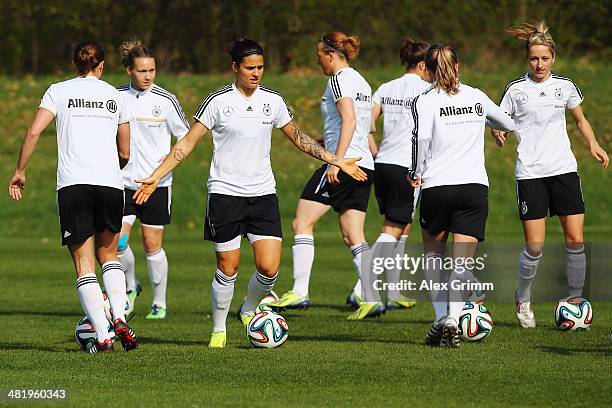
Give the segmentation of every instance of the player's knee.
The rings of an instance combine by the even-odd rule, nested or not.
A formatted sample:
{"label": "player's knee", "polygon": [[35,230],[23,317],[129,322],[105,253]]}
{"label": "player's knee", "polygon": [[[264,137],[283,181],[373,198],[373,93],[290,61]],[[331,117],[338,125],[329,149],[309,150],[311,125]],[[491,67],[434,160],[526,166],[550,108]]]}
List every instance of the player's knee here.
{"label": "player's knee", "polygon": [[126,250],[128,246],[129,242],[129,234],[125,234],[121,235],[118,241],[118,246],[117,250],[121,252]]}
{"label": "player's knee", "polygon": [[267,277],[273,277],[278,273],[279,267],[280,267],[279,262],[263,262],[265,263],[257,264],[256,266],[257,270],[261,274]]}
{"label": "player's knee", "polygon": [[239,263],[236,263],[231,261],[227,261],[219,260],[217,263],[217,268],[224,274],[229,277],[231,277],[237,274],[239,266]]}
{"label": "player's knee", "polygon": [[292,222],[292,226],[294,234],[312,234],[313,229],[314,225],[312,223],[302,219],[295,217]]}
{"label": "player's knee", "polygon": [[582,234],[578,233],[571,233],[567,234],[566,232],[565,237],[566,246],[569,248],[576,249],[582,247],[584,239]]}
{"label": "player's knee", "polygon": [[543,244],[537,243],[538,244],[531,243],[529,243],[525,245],[525,250],[527,254],[533,257],[540,257],[543,252]]}
{"label": "player's knee", "polygon": [[161,242],[158,240],[145,240],[147,239],[143,240],[143,244],[145,252],[150,254],[159,252],[161,249]]}

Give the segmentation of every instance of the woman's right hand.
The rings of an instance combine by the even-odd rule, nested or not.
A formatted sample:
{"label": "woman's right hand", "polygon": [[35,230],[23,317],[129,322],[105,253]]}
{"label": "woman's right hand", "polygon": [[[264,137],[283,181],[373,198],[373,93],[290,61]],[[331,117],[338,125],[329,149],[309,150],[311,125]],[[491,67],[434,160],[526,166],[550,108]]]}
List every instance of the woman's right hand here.
{"label": "woman's right hand", "polygon": [[148,201],[149,197],[154,193],[160,180],[152,176],[145,179],[135,180],[136,182],[141,184],[141,187],[134,193],[133,198],[138,206]]}
{"label": "woman's right hand", "polygon": [[12,199],[17,201],[22,198],[22,190],[24,189],[26,182],[25,172],[20,172],[16,171],[15,174],[9,182],[8,191]]}
{"label": "woman's right hand", "polygon": [[420,186],[421,184],[421,178],[417,176],[417,178],[416,179],[412,179],[408,174],[407,179],[410,184],[412,188],[416,188]]}
{"label": "woman's right hand", "polygon": [[491,133],[494,138],[496,139],[496,143],[499,147],[503,147],[505,143],[506,138],[508,134],[508,132],[501,131],[496,129],[491,129]]}
{"label": "woman's right hand", "polygon": [[342,171],[354,179],[362,182],[367,180],[367,174],[355,163],[362,159],[360,158],[347,158],[337,159],[337,161],[333,166],[329,166],[327,170],[327,179],[330,184],[340,183],[337,176],[338,172],[338,169]]}

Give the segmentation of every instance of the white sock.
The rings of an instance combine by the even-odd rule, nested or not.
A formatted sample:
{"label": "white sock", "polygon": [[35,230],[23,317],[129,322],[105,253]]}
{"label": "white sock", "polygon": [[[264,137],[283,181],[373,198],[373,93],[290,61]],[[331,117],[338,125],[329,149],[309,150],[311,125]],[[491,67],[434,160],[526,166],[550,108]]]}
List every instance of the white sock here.
{"label": "white sock", "polygon": [[121,268],[121,264],[117,261],[110,261],[102,264],[102,270],[104,286],[113,312],[113,321],[119,319],[125,323],[125,309],[127,301],[126,286],[125,274]]}
{"label": "white sock", "polygon": [[586,258],[584,244],[578,248],[574,248],[566,247],[566,274],[569,293],[570,296],[581,296],[585,281],[586,269]]}
{"label": "white sock", "polygon": [[[397,241],[394,236],[385,233],[381,233],[375,242],[372,248],[373,259],[380,258],[393,258],[394,260],[397,250],[398,239]],[[385,278],[386,282],[397,284],[399,281],[399,269],[394,267],[388,269],[384,268]],[[399,290],[396,289],[392,291],[388,289],[387,296],[387,300],[395,300],[399,299]]]}
{"label": "white sock", "polygon": [[308,296],[308,291],[309,281],[311,273],[315,250],[314,243],[314,238],[312,235],[304,234],[297,234],[294,238],[294,246],[292,247],[293,263],[293,271],[294,283],[292,291],[300,296]]}
{"label": "white sock", "polygon": [[367,242],[363,242],[359,244],[351,246],[350,248],[353,255],[353,263],[356,271],[360,278],[362,289],[360,295],[362,299],[365,303],[375,303],[380,302],[380,295],[375,288],[374,282],[380,278],[372,272],[372,254],[369,246]]}
{"label": "white sock", "polygon": [[[395,257],[400,256],[398,258],[403,260],[405,254],[406,242],[409,235],[401,235],[400,239],[397,241],[394,255]],[[386,278],[388,283],[393,283],[398,284],[400,280],[401,268],[395,268],[386,270]],[[399,289],[389,289],[387,293],[387,300],[399,300],[400,296],[400,292]]]}
{"label": "white sock", "polygon": [[363,293],[362,292],[363,290],[361,282],[361,279],[358,278],[353,290],[354,293],[361,298],[362,298]]}
{"label": "white sock", "polygon": [[77,286],[77,290],[83,310],[95,329],[98,341],[101,342],[110,338],[108,331],[109,323],[105,314],[103,297],[101,289],[95,274],[91,273],[77,278],[76,282]]}
{"label": "white sock", "polygon": [[457,285],[473,279],[469,279],[468,276],[473,277],[472,271],[462,266],[460,270],[455,269],[451,274],[449,280],[449,308],[448,318],[452,318],[457,322],[459,321],[459,317],[465,305],[466,300],[466,291],[453,289],[452,281]]}
{"label": "white sock", "polygon": [[166,296],[168,272],[168,264],[166,255],[163,248],[154,254],[146,254],[148,270],[152,285],[153,291],[153,300],[152,304],[166,309]]}
{"label": "white sock", "polygon": [[449,273],[443,266],[443,260],[442,255],[435,253],[429,253],[424,256],[423,275],[424,279],[428,282],[430,288],[429,293],[435,315],[435,322],[448,315],[448,290],[433,289],[432,284],[440,283],[449,281]]}
{"label": "white sock", "polygon": [[256,308],[264,297],[272,290],[278,275],[278,271],[273,277],[267,277],[256,270],[252,275],[249,282],[247,296],[241,308],[241,313],[247,313],[254,312]]}
{"label": "white sock", "polygon": [[532,282],[536,275],[539,261],[542,255],[541,253],[537,256],[533,256],[528,253],[526,249],[523,249],[519,255],[518,274],[518,288],[516,294],[516,301],[526,302],[530,301],[530,290]]}
{"label": "white sock", "polygon": [[129,245],[124,250],[117,253],[119,261],[125,274],[126,286],[127,291],[131,291],[136,290],[137,286],[137,281],[135,273],[135,258],[133,253]]}
{"label": "white sock", "polygon": [[226,331],[226,321],[233,296],[237,274],[231,277],[226,275],[217,268],[212,284],[212,309],[213,331]]}

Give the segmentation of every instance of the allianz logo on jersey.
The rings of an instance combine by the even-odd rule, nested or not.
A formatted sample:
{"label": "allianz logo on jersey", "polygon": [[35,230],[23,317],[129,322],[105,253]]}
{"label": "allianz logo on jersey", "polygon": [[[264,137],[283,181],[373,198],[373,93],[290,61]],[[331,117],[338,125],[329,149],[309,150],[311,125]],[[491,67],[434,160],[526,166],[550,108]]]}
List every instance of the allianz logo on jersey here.
{"label": "allianz logo on jersey", "polygon": [[371,102],[371,95],[369,95],[361,93],[358,92],[355,98],[356,101],[363,102]]}
{"label": "allianz logo on jersey", "polygon": [[473,106],[465,106],[461,107],[457,106],[449,106],[440,108],[440,117],[447,116],[451,116],[469,114],[475,113],[479,116],[483,116],[483,108],[481,103],[477,103]]}
{"label": "allianz logo on jersey", "polygon": [[391,97],[382,97],[381,99],[381,103],[382,105],[391,106],[402,106],[406,108],[406,109],[410,109],[411,107],[413,98],[400,99],[396,99]]}
{"label": "allianz logo on jersey", "polygon": [[98,109],[102,109],[106,108],[109,112],[114,113],[117,111],[117,105],[116,101],[112,100],[112,99],[105,102],[101,101],[93,101],[79,98],[75,99],[71,98],[68,101],[68,108],[81,108]]}

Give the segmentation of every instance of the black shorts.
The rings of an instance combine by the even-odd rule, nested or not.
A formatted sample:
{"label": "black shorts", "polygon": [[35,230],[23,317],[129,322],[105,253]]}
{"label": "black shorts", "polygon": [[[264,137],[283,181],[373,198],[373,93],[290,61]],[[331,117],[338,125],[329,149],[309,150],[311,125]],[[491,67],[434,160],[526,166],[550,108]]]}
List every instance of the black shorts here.
{"label": "black shorts", "polygon": [[282,231],[278,199],[276,194],[252,197],[242,197],[211,193],[208,197],[205,222],[204,239],[219,243],[230,241],[237,236],[249,233],[257,235],[273,236],[282,238]]}
{"label": "black shorts", "polygon": [[360,167],[367,175],[367,180],[362,182],[354,179],[342,171],[338,173],[339,184],[328,185],[331,205],[336,212],[338,212],[349,209],[354,209],[359,211],[366,212],[368,207],[368,203],[374,176],[374,171],[366,168]]}
{"label": "black shorts", "polygon": [[458,185],[438,186],[422,190],[420,205],[421,228],[431,235],[436,235],[443,231],[462,234],[477,238],[480,241],[484,241],[485,235],[486,220],[488,215],[488,187],[481,184],[464,184]]}
{"label": "black shorts", "polygon": [[147,202],[137,206],[133,197],[135,190],[125,189],[125,206],[123,215],[136,215],[140,220],[142,224],[151,225],[165,225],[170,224],[171,218],[171,187],[158,187],[149,198]]}
{"label": "black shorts", "polygon": [[402,166],[392,164],[379,163],[375,164],[374,183],[375,193],[379,208],[380,213],[384,215],[386,220],[399,224],[406,225],[411,223],[414,210],[414,199],[415,191],[406,178],[407,177],[408,169]]}
{"label": "black shorts", "polygon": [[545,218],[548,212],[551,217],[556,215],[561,216],[579,214],[584,214],[585,208],[582,192],[580,178],[576,172],[541,178],[517,180],[517,197],[519,216],[521,220],[529,220]]}
{"label": "black shorts", "polygon": [[62,245],[70,245],[79,243],[84,241],[96,233],[100,233],[107,229],[118,234],[121,230],[124,201],[124,191],[119,189],[103,186],[81,184],[64,187],[57,191],[57,204],[61,229]]}
{"label": "black shorts", "polygon": [[327,166],[325,163],[324,165],[315,171],[304,188],[300,198],[305,200],[317,202],[326,205],[331,205],[330,196],[328,190],[328,184],[323,182]]}

